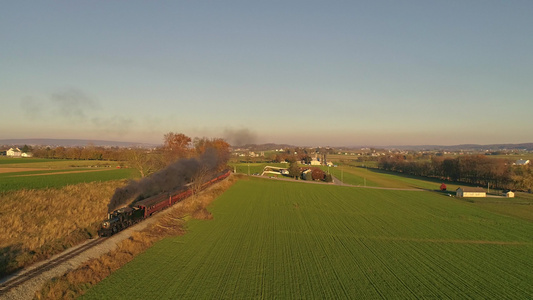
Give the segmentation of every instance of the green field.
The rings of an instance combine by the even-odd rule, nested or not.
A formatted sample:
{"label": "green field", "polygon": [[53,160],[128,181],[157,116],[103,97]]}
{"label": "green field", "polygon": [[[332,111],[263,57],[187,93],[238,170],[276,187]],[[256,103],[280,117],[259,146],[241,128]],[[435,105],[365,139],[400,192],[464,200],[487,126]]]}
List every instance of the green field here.
{"label": "green field", "polygon": [[52,169],[57,169],[74,168],[96,166],[101,167],[108,166],[113,168],[119,165],[121,162],[111,161],[81,160],[73,160],[51,159],[29,158],[20,158],[0,157],[0,168],[29,168]]}
{"label": "green field", "polygon": [[441,184],[445,183],[450,191],[454,192],[460,186],[465,186],[458,183],[449,182],[428,178],[403,174],[399,173],[380,170],[376,168],[366,168],[344,165],[340,165],[337,167],[321,167],[324,171],[329,172],[340,180],[347,184],[362,186],[384,187],[395,188],[412,188],[434,190],[438,190]]}
{"label": "green field", "polygon": [[131,169],[116,169],[120,162],[100,161],[66,160],[60,160],[29,158],[8,158],[2,157],[0,160],[0,192],[25,189],[59,188],[64,186],[86,182],[103,181],[134,178],[137,175],[135,170]]}
{"label": "green field", "polygon": [[309,184],[260,179],[251,179],[238,182],[214,202],[210,208],[215,218],[209,221],[190,221],[187,235],[163,240],[93,288],[85,295],[86,299],[246,299],[254,298],[289,299],[313,298],[317,299],[434,298],[461,299],[532,299],[533,292],[533,223],[481,209],[475,204],[433,192],[397,191]]}
{"label": "green field", "polygon": [[[54,172],[59,174],[39,175],[39,171],[30,172],[30,174],[23,174],[27,172],[7,173],[0,174],[0,192],[3,192],[22,189],[58,188],[68,185],[98,181],[105,181],[123,179],[133,178],[135,171],[131,169],[112,169],[108,170],[89,172],[74,173],[63,173],[65,170],[61,170]],[[47,170],[46,174],[52,173]],[[29,175],[27,176],[20,176],[22,175]]]}
{"label": "green field", "polygon": [[0,157],[0,165],[14,165],[27,164],[42,163],[46,163],[64,161],[64,160],[41,159],[37,158],[18,158],[4,157]]}

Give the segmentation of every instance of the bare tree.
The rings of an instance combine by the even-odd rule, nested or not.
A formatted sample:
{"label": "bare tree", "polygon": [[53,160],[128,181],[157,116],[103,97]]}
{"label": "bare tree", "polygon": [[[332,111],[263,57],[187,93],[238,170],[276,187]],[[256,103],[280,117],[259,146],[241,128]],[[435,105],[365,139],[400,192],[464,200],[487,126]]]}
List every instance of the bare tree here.
{"label": "bare tree", "polygon": [[193,194],[193,196],[197,195],[202,189],[203,185],[210,179],[210,176],[211,172],[207,166],[201,166],[192,177],[191,186],[191,190]]}
{"label": "bare tree", "polygon": [[127,159],[132,168],[138,170],[140,174],[143,178],[147,176],[156,171],[156,165],[154,160],[150,153],[143,149],[133,149],[127,151]]}

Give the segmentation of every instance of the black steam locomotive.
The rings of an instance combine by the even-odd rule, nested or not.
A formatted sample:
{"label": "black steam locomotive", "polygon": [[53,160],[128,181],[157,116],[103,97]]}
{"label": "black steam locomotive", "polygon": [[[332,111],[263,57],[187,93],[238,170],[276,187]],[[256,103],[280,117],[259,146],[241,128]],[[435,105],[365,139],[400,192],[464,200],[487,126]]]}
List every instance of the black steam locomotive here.
{"label": "black steam locomotive", "polygon": [[[187,187],[168,193],[161,194],[136,202],[129,207],[124,207],[116,210],[109,214],[107,219],[103,221],[98,232],[99,236],[110,236],[124,229],[149,217],[153,214],[169,207],[178,202],[192,195],[192,190],[188,187]],[[200,189],[204,189],[213,184],[226,178],[230,175],[230,171],[228,169],[202,185]]]}

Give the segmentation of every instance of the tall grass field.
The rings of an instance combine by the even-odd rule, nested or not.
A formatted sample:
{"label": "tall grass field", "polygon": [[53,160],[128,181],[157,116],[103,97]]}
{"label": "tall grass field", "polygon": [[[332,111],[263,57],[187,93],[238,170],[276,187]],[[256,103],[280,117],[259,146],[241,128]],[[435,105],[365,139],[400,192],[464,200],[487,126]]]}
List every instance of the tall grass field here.
{"label": "tall grass field", "polygon": [[214,216],[213,220],[190,220],[187,235],[162,240],[86,293],[84,299],[243,299],[258,298],[281,299],[373,299],[377,298],[516,299],[532,299],[533,292],[533,223],[482,209],[473,204],[437,193],[427,192],[383,190],[289,182],[264,179],[240,180],[208,207]]}
{"label": "tall grass field", "polygon": [[12,158],[0,157],[0,222],[2,229],[0,233],[0,277],[52,256],[95,235],[97,228],[106,215],[108,202],[116,188],[125,184],[121,179],[135,178],[136,172],[132,169],[116,168],[118,162],[93,161],[55,160],[31,158]]}

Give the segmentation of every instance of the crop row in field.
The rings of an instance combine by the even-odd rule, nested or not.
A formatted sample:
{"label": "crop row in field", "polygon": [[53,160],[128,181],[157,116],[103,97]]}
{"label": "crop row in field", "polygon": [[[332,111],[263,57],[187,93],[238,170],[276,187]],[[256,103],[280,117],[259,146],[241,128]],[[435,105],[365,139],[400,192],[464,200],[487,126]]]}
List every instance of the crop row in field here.
{"label": "crop row in field", "polygon": [[163,240],[85,294],[87,299],[174,298],[246,299],[251,298],[473,298],[521,299],[533,297],[533,250],[532,223],[481,210],[465,202],[435,193],[367,189],[253,179],[240,181],[218,199],[211,208],[214,218],[210,221],[194,221],[190,223],[189,231],[185,236]]}

